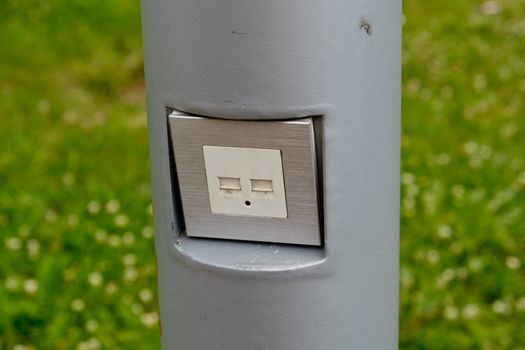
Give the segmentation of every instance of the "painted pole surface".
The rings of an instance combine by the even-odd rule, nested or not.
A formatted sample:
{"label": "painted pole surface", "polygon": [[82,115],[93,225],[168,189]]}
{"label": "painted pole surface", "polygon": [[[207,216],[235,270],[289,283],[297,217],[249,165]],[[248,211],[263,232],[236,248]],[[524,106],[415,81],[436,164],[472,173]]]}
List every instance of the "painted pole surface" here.
{"label": "painted pole surface", "polygon": [[[198,0],[142,0],[142,9],[154,215],[163,349],[202,350],[242,350],[247,349],[302,350],[397,349],[398,330],[400,89],[401,42],[401,0],[236,0],[220,1]],[[234,119],[283,119],[322,115],[323,125],[324,246],[320,248],[188,238],[184,236],[179,205],[172,194],[177,190],[170,160],[167,120],[168,107],[204,116]]]}

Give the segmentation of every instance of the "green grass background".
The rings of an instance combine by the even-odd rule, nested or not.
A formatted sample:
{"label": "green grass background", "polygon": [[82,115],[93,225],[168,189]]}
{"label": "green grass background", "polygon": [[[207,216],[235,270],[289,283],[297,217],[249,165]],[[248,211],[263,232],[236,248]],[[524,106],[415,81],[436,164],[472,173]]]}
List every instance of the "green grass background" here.
{"label": "green grass background", "polygon": [[[143,78],[139,2],[127,0],[1,0],[0,5],[0,349],[158,349],[159,337]],[[451,1],[406,0],[404,4],[402,185],[401,211],[401,292],[400,345],[401,349],[525,349],[525,0]]]}

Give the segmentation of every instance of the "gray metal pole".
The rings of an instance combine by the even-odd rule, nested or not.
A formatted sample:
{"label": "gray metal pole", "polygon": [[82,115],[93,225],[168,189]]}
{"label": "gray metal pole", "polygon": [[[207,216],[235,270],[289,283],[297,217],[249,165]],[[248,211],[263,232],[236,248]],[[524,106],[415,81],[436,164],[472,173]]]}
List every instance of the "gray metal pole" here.
{"label": "gray metal pole", "polygon": [[[142,0],[142,8],[153,197],[163,349],[204,350],[284,349],[289,350],[397,349],[398,317],[399,184],[401,0],[282,0],[276,1],[242,0],[215,1],[203,0]],[[197,139],[186,136],[178,123],[170,133],[168,116],[188,114],[210,117],[221,128],[238,127],[219,120],[228,119],[246,125],[248,119],[266,122],[315,116],[318,170],[319,228],[320,247],[314,239],[302,244],[275,244],[284,234],[301,241],[304,230],[299,220],[294,221],[293,195],[287,193],[288,208],[280,222],[291,223],[286,229],[266,225],[264,219],[234,219],[253,223],[254,234],[245,229],[235,230],[237,235],[252,234],[253,240],[241,241],[192,237],[190,230],[198,231],[199,210],[192,210],[192,195],[181,191],[183,176],[181,149],[173,146],[172,135],[187,143]],[[255,148],[260,140],[256,130],[271,124],[251,124],[245,143]],[[290,188],[303,180],[290,181],[285,149],[280,147],[286,186]],[[202,211],[203,215],[227,221],[231,219]],[[226,142],[217,136],[209,137],[217,143]],[[208,203],[197,208],[210,210]]]}

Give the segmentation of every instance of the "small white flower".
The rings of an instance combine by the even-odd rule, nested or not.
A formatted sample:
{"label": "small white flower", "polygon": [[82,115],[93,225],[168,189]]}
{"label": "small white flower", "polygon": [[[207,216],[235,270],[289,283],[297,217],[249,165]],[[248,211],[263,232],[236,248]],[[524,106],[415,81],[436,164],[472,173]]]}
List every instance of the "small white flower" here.
{"label": "small white flower", "polygon": [[97,201],[90,201],[87,206],[87,209],[90,214],[95,214],[99,212],[100,212],[101,206],[99,202]]}
{"label": "small white flower", "polygon": [[469,267],[472,271],[476,272],[482,270],[484,266],[483,260],[479,258],[472,258],[469,262]]}
{"label": "small white flower", "polygon": [[67,222],[70,227],[74,227],[78,225],[79,219],[77,215],[73,214],[72,214],[67,217]]}
{"label": "small white flower", "polygon": [[432,265],[435,265],[440,259],[440,255],[438,251],[436,250],[429,250],[427,253],[426,257],[428,262]]}
{"label": "small white flower", "polygon": [[100,349],[101,345],[101,344],[100,340],[94,337],[92,337],[87,340],[87,342],[88,348],[91,350],[96,350]]}
{"label": "small white flower", "polygon": [[49,100],[45,98],[43,98],[39,100],[37,104],[37,108],[39,112],[45,115],[49,112],[51,108],[51,104]]}
{"label": "small white flower", "polygon": [[449,320],[456,320],[459,316],[459,312],[457,308],[449,305],[450,306],[445,307],[444,312],[444,317]]}
{"label": "small white flower", "polygon": [[133,267],[127,267],[124,272],[124,280],[128,282],[134,282],[138,277],[138,270]]}
{"label": "small white flower", "polygon": [[99,339],[92,337],[85,341],[77,344],[77,350],[96,350],[100,349],[102,344],[101,343]]}
{"label": "small white flower", "polygon": [[473,87],[478,91],[480,91],[487,87],[487,79],[484,75],[480,74],[478,74],[474,76],[474,78]]}
{"label": "small white flower", "polygon": [[139,293],[139,298],[142,302],[147,303],[151,302],[153,298],[153,293],[148,289],[142,289]]}
{"label": "small white flower", "polygon": [[23,285],[25,292],[29,294],[33,294],[37,292],[38,288],[38,281],[34,279],[29,279],[25,280]]}
{"label": "small white flower", "polygon": [[447,239],[451,237],[453,232],[452,228],[448,225],[440,225],[437,229],[437,234],[439,238],[443,239]]}
{"label": "small white flower", "polygon": [[437,287],[441,289],[445,288],[449,283],[451,281],[456,277],[456,271],[452,269],[447,269],[444,271],[438,276],[437,281]]}
{"label": "small white flower", "polygon": [[143,310],[143,306],[141,304],[137,303],[132,303],[130,307],[131,311],[134,315],[138,315],[142,314]]}
{"label": "small white flower", "polygon": [[46,221],[50,223],[52,223],[56,222],[58,218],[58,214],[53,210],[47,210],[45,214],[44,215]]}
{"label": "small white flower", "polygon": [[107,284],[105,289],[107,294],[110,295],[114,295],[118,290],[118,285],[114,282],[112,281]]}
{"label": "small white flower", "polygon": [[20,249],[22,245],[22,241],[17,237],[11,237],[5,239],[5,244],[8,250],[14,250],[12,251],[18,250]]}
{"label": "small white flower", "polygon": [[470,141],[466,143],[465,143],[463,147],[465,152],[466,153],[470,155],[475,153],[478,151],[479,147],[478,143],[474,141]]}
{"label": "small white flower", "polygon": [[492,309],[495,313],[500,314],[509,314],[511,311],[511,305],[505,301],[501,300],[495,300],[492,305]]}
{"label": "small white flower", "polygon": [[110,214],[114,214],[119,211],[120,205],[119,201],[115,199],[111,199],[111,200],[107,202],[105,208],[107,213]]}
{"label": "small white flower", "polygon": [[464,247],[462,243],[458,241],[454,241],[456,242],[452,242],[450,246],[450,251],[453,253],[451,254],[458,255],[460,254],[464,251]]}
{"label": "small white flower", "polygon": [[35,239],[31,239],[26,243],[28,254],[31,256],[35,256],[39,254],[40,250],[40,243]]}
{"label": "small white flower", "polygon": [[107,240],[107,235],[106,231],[102,229],[99,229],[95,231],[95,239],[99,242],[103,242]]}
{"label": "small white flower", "polygon": [[479,315],[480,311],[479,307],[477,305],[473,304],[469,304],[465,306],[462,311],[462,317],[466,319],[473,319],[477,317]]}
{"label": "small white flower", "polygon": [[77,113],[74,112],[76,111],[67,110],[63,115],[63,117],[64,121],[68,124],[73,124],[79,121],[79,117]]}
{"label": "small white flower", "polygon": [[482,158],[487,159],[491,157],[493,153],[492,149],[491,147],[487,145],[482,145],[480,149],[480,154]]}
{"label": "small white flower", "polygon": [[71,173],[67,173],[63,175],[62,178],[63,183],[67,186],[70,186],[74,184],[75,180],[75,176]]}
{"label": "small white flower", "polygon": [[520,297],[516,302],[516,308],[521,311],[525,311],[525,295],[524,297]]}
{"label": "small white flower", "polygon": [[414,183],[415,181],[415,175],[412,173],[406,172],[401,174],[401,181],[403,185],[410,185]]}
{"label": "small white flower", "polygon": [[415,197],[419,194],[420,190],[419,186],[415,185],[416,184],[411,184],[406,187],[406,193],[408,197]]}
{"label": "small white flower", "polygon": [[115,247],[117,247],[121,245],[121,240],[120,236],[113,234],[109,236],[109,245]]}
{"label": "small white flower", "polygon": [[72,301],[70,305],[72,310],[78,312],[80,312],[84,310],[86,306],[85,302],[81,299],[76,299]]}
{"label": "small white flower", "polygon": [[115,216],[114,221],[115,225],[119,227],[125,227],[129,222],[128,216],[124,214],[119,214]]}
{"label": "small white flower", "polygon": [[435,158],[436,163],[439,165],[444,166],[449,164],[451,160],[451,158],[449,154],[445,153],[439,153]]}
{"label": "small white flower", "polygon": [[137,256],[133,254],[127,254],[123,257],[122,261],[123,260],[124,265],[129,266],[135,265],[137,262]]}
{"label": "small white flower", "polygon": [[6,290],[10,291],[14,291],[18,290],[20,286],[20,282],[18,278],[13,276],[9,276],[5,279],[4,284]]}
{"label": "small white flower", "polygon": [[21,344],[18,344],[13,347],[13,350],[30,350],[31,348],[32,347]]}
{"label": "small white flower", "polygon": [[154,234],[153,229],[151,226],[145,226],[144,228],[143,226],[142,233],[143,237],[148,238],[152,238]]}
{"label": "small white flower", "polygon": [[141,315],[141,322],[147,327],[153,327],[157,325],[159,321],[159,317],[157,313],[156,312],[152,312],[150,313],[146,313]]}
{"label": "small white flower", "polygon": [[124,233],[123,237],[122,238],[124,244],[127,245],[132,245],[135,241],[135,235],[131,232],[127,231],[129,232]]}
{"label": "small white flower", "polygon": [[401,283],[403,287],[408,289],[412,287],[414,287],[413,286],[415,282],[415,278],[412,272],[408,269],[403,268],[402,270],[401,268],[400,279]]}
{"label": "small white flower", "polygon": [[96,287],[98,287],[102,284],[103,280],[103,276],[98,272],[93,272],[89,274],[88,278],[88,282],[92,285]]}
{"label": "small white flower", "polygon": [[469,273],[468,274],[468,269],[464,267],[461,267],[457,269],[456,274],[457,275],[459,279],[463,280],[467,278]]}
{"label": "small white flower", "polygon": [[460,199],[465,195],[465,189],[462,185],[458,184],[452,186],[451,191],[452,194],[455,198]]}
{"label": "small white flower", "polygon": [[525,186],[525,171],[524,171],[519,174],[517,179],[517,183],[522,186]]}
{"label": "small white flower", "polygon": [[489,0],[482,3],[480,9],[483,14],[488,15],[494,15],[499,13],[500,11],[500,6],[498,2],[493,0]]}
{"label": "small white flower", "polygon": [[506,258],[505,263],[508,268],[514,270],[518,269],[521,265],[521,261],[518,257],[514,256],[510,256]]}
{"label": "small white flower", "polygon": [[86,330],[91,333],[95,332],[98,328],[98,322],[95,320],[91,319],[86,322],[85,327]]}

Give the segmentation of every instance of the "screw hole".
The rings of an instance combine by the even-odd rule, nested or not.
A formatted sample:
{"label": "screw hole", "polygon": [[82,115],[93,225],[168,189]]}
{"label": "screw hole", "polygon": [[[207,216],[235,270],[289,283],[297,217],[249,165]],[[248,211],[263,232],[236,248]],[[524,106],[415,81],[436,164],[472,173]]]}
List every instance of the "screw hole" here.
{"label": "screw hole", "polygon": [[249,201],[245,201],[245,205],[249,207],[250,205],[251,207],[251,202]]}

